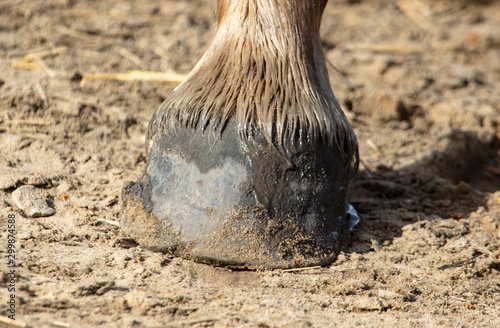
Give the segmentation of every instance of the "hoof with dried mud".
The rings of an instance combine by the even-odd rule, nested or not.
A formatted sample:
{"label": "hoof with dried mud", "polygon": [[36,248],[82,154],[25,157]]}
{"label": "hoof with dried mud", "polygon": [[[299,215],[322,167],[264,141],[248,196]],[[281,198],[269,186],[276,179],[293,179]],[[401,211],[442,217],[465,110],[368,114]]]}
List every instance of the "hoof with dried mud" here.
{"label": "hoof with dried mud", "polygon": [[348,213],[347,191],[349,183],[357,168],[357,142],[354,133],[333,94],[329,82],[319,36],[319,22],[327,0],[295,1],[218,0],[218,31],[211,46],[189,76],[156,111],[150,123],[148,135],[148,160],[144,174],[137,182],[127,184],[122,191],[123,207],[121,222],[122,229],[145,247],[213,264],[253,268],[286,268],[328,264],[334,260],[342,245],[346,243],[357,218]]}

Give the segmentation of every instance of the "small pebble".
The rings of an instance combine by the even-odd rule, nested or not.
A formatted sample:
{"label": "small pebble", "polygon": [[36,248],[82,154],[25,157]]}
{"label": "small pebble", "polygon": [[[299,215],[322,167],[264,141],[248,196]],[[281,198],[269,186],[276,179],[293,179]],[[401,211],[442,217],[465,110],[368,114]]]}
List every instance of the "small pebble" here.
{"label": "small pebble", "polygon": [[34,186],[30,185],[26,185],[18,188],[12,193],[12,197],[14,202],[18,208],[22,210],[28,217],[42,217],[54,215],[56,211],[48,205],[42,195]]}
{"label": "small pebble", "polygon": [[44,175],[36,174],[38,175],[35,175],[29,176],[23,179],[24,180],[27,182],[26,184],[34,186],[45,186],[49,185],[49,181],[47,177]]}
{"label": "small pebble", "polygon": [[0,189],[5,190],[3,189],[8,189],[14,187],[15,187],[19,180],[19,179],[11,177],[12,176],[0,176]]}
{"label": "small pebble", "polygon": [[109,171],[114,175],[119,175],[123,173],[123,169],[118,168],[114,168]]}
{"label": "small pebble", "polygon": [[68,193],[70,190],[74,189],[74,186],[68,182],[66,181],[62,181],[57,188],[57,193],[60,195]]}
{"label": "small pebble", "polygon": [[104,207],[111,207],[116,204],[118,203],[118,196],[116,195],[113,195],[109,196],[101,202],[101,205]]}

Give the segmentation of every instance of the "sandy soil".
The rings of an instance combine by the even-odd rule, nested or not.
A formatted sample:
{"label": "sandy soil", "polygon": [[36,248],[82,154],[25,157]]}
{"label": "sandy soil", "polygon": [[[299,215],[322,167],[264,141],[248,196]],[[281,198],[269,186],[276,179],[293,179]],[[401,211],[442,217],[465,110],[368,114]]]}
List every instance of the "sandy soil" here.
{"label": "sandy soil", "polygon": [[[150,115],[169,94],[176,83],[100,80],[90,80],[81,86],[82,75],[93,73],[125,73],[131,69],[187,74],[205,50],[215,31],[215,1],[89,0],[0,0],[0,221],[1,259],[0,315],[7,316],[8,285],[7,264],[8,214],[16,215],[17,242],[16,319],[33,327],[395,327],[500,327],[500,65],[500,2],[492,1],[378,0],[374,1],[330,0],[323,18],[322,35],[333,87],[360,139],[361,168],[351,188],[351,200],[363,219],[353,232],[353,242],[330,267],[291,272],[277,271],[248,272],[217,268],[141,249],[113,223],[119,220],[121,188],[126,181],[137,179],[145,165],[144,136]],[[43,218],[27,218],[15,205],[11,193],[22,185],[34,185],[57,213]]]}

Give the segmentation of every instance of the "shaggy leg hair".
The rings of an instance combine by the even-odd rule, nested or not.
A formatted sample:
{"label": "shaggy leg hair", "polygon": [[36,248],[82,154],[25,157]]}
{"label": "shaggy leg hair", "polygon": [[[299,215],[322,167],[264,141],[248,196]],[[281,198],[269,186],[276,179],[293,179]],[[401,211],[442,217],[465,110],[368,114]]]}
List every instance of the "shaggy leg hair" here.
{"label": "shaggy leg hair", "polygon": [[358,164],[358,149],[356,137],[331,89],[319,35],[320,20],[327,0],[219,0],[217,33],[209,48],[187,78],[158,109],[150,122],[147,138],[150,142],[156,133],[172,133],[180,127],[203,131],[210,129],[221,133],[229,119],[236,120],[242,138],[250,138],[259,130],[267,141],[285,154],[292,155],[307,147],[321,143],[325,146],[338,149],[342,155],[350,159],[351,177],[356,172]]}

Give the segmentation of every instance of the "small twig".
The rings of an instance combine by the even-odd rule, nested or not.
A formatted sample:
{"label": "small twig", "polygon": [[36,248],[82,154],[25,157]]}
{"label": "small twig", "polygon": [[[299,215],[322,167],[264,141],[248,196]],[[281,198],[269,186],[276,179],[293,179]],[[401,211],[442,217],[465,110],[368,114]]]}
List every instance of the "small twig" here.
{"label": "small twig", "polygon": [[407,0],[398,0],[397,4],[401,11],[414,23],[420,28],[424,30],[431,31],[433,28],[431,24],[417,7],[419,6],[415,2],[411,3]]}
{"label": "small twig", "polygon": [[39,59],[36,61],[47,75],[51,78],[55,77],[56,75],[56,74],[53,70],[49,68],[45,62],[41,59]]}
{"label": "small twig", "polygon": [[160,57],[163,58],[168,57],[168,52],[163,49],[159,47],[157,47],[154,49],[154,53]]}
{"label": "small twig", "polygon": [[60,25],[56,27],[61,33],[75,37],[86,41],[94,39],[94,37],[86,33],[74,30],[61,25]]}
{"label": "small twig", "polygon": [[369,51],[377,53],[385,53],[402,54],[418,52],[421,51],[413,47],[402,45],[379,44],[375,44],[367,43],[368,44],[361,43],[351,43],[349,44],[345,44],[343,47],[348,50],[357,51]]}
{"label": "small twig", "polygon": [[307,270],[314,269],[318,269],[322,267],[320,266],[311,266],[313,267],[308,267],[296,268],[281,270],[284,272],[294,272]]}
{"label": "small twig", "polygon": [[62,54],[63,53],[67,50],[67,47],[59,47],[50,50],[46,50],[34,53],[30,53],[24,56],[21,60],[22,61],[26,62],[30,62],[38,60],[49,56]]}
{"label": "small twig", "polygon": [[6,120],[5,123],[10,124],[16,124],[33,125],[46,126],[50,126],[52,123],[49,121],[44,121],[26,120]]}
{"label": "small twig", "polygon": [[128,18],[128,13],[115,9],[111,9],[110,11],[109,9],[108,15],[111,17],[119,19],[124,19]]}
{"label": "small twig", "polygon": [[149,81],[162,82],[181,83],[187,76],[183,74],[167,73],[144,71],[130,71],[127,73],[104,73],[88,74],[84,75],[79,85],[82,86],[89,80],[101,80],[106,79],[122,81]]}
{"label": "small twig", "polygon": [[368,139],[367,138],[367,142],[366,140],[368,146],[369,146],[378,153],[382,156],[383,156],[383,152],[382,151],[373,141],[374,140]]}
{"label": "small twig", "polygon": [[12,67],[26,69],[37,70],[42,68],[49,77],[53,77],[57,74],[48,67],[42,59],[48,56],[54,55],[58,55],[66,51],[67,47],[59,47],[49,50],[45,50],[38,52],[33,53],[29,53],[20,60],[11,62]]}
{"label": "small twig", "polygon": [[13,320],[7,317],[0,315],[0,323],[6,324],[8,328],[9,327],[22,328],[27,327],[27,324],[18,320]]}
{"label": "small twig", "polygon": [[[44,109],[46,109],[49,107],[49,103],[46,95],[40,84],[37,82],[35,85],[36,89],[40,96],[42,100],[42,104]],[[50,126],[50,121],[49,124]]]}
{"label": "small twig", "polygon": [[483,254],[479,254],[469,259],[464,260],[441,266],[436,269],[441,270],[445,270],[445,269],[461,267],[468,264],[473,263],[475,263],[476,259],[482,255]]}
{"label": "small twig", "polygon": [[35,52],[42,51],[46,48],[44,47],[39,47],[28,50],[16,50],[6,51],[0,52],[0,55],[8,55],[9,58],[16,57],[24,56],[30,53]]}
{"label": "small twig", "polygon": [[[15,135],[22,136],[20,137],[31,139],[40,140],[44,140],[44,138],[42,137],[30,134],[28,134],[20,132],[9,130],[8,133]],[[42,135],[45,136],[47,135]]]}
{"label": "small twig", "polygon": [[193,326],[205,323],[213,323],[219,320],[217,319],[199,319],[197,320],[193,320],[176,322],[172,327],[175,326],[175,327],[184,326]]}
{"label": "small twig", "polygon": [[459,298],[454,296],[450,296],[450,298],[460,301],[465,302],[466,302],[468,301],[462,298]]}
{"label": "small twig", "polygon": [[97,219],[98,222],[103,222],[111,225],[118,226],[119,228],[120,224],[120,223],[116,221],[103,219]]}
{"label": "small twig", "polygon": [[138,57],[126,49],[125,48],[117,47],[116,46],[115,51],[135,64],[140,67],[144,70],[145,68],[145,66],[142,60]]}
{"label": "small twig", "polygon": [[37,70],[41,69],[41,65],[37,63],[28,62],[20,61],[13,61],[11,65],[14,68],[19,68],[33,70]]}

